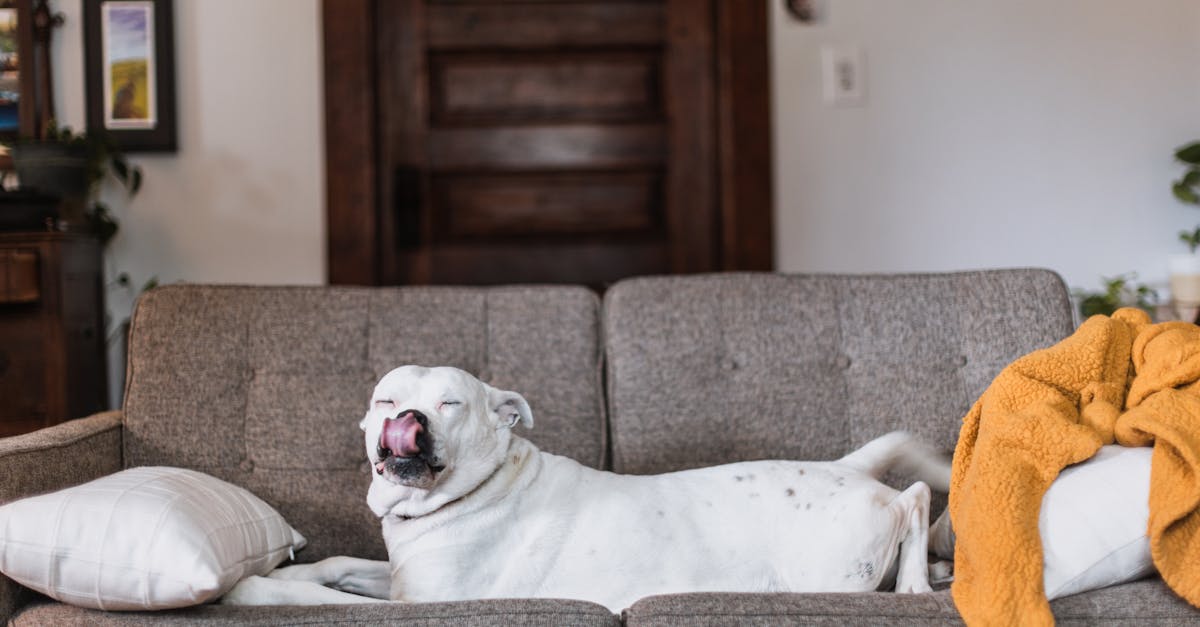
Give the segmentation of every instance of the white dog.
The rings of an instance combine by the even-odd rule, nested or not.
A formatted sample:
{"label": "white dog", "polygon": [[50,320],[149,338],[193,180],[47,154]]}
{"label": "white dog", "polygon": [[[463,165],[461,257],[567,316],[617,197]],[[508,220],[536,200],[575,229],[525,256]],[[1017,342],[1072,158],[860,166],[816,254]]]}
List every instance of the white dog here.
{"label": "white dog", "polygon": [[533,420],[527,401],[515,392],[498,390],[457,369],[407,366],[391,371],[378,384],[361,425],[374,474],[367,501],[381,520],[390,562],[336,557],[243,580],[222,601],[236,604],[359,603],[379,599],[422,602],[505,597],[549,597],[591,600],[618,612],[647,595],[699,591],[872,591],[894,587],[897,592],[930,591],[927,568],[930,488],[920,480],[901,493],[877,481],[886,470],[898,466],[944,491],[949,486],[949,464],[902,432],[885,435],[835,462],[755,461],[649,476],[623,475],[591,469],[567,458],[546,453],[509,430],[519,422],[531,427]]}

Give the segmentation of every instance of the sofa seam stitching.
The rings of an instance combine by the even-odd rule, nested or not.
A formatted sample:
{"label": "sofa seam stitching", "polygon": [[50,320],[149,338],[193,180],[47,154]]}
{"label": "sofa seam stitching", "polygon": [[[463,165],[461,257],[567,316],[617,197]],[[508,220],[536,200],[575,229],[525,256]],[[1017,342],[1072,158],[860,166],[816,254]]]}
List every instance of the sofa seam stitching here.
{"label": "sofa seam stitching", "polygon": [[117,424],[106,427],[100,430],[79,435],[67,440],[45,445],[19,449],[7,452],[0,452],[0,460],[19,455],[35,454],[50,450],[55,450],[72,446],[80,443],[86,440],[101,436],[111,431],[123,429],[123,422],[118,422]]}

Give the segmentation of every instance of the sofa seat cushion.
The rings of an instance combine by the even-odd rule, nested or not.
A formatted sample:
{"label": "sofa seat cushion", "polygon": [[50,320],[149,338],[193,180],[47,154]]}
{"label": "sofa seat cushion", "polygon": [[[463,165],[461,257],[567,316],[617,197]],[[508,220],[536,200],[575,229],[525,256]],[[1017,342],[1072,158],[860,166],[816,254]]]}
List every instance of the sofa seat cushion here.
{"label": "sofa seat cushion", "polygon": [[210,625],[259,625],[265,627],[288,625],[352,625],[415,624],[431,626],[441,625],[461,627],[505,624],[554,627],[561,625],[608,627],[620,624],[619,618],[600,605],[583,601],[543,599],[499,599],[440,603],[414,603],[305,606],[240,606],[204,605],[181,609],[155,612],[108,612],[86,609],[50,601],[32,604],[12,618],[12,627],[27,627],[47,625],[66,626],[104,626],[131,625],[164,626],[199,624]]}
{"label": "sofa seat cushion", "polygon": [[771,625],[928,624],[962,624],[948,591],[915,595],[901,595],[890,593],[694,593],[654,596],[641,599],[623,613],[626,626],[647,625]]}
{"label": "sofa seat cushion", "polygon": [[[901,595],[890,593],[821,593],[807,594],[785,593],[757,594],[731,593],[701,593],[655,596],[640,600],[623,613],[626,626],[657,625],[808,625],[884,624],[889,625],[963,625],[948,589],[928,594]],[[1058,625],[1200,625],[1200,613],[1170,591],[1159,579],[1155,578],[1057,599],[1050,604]]]}

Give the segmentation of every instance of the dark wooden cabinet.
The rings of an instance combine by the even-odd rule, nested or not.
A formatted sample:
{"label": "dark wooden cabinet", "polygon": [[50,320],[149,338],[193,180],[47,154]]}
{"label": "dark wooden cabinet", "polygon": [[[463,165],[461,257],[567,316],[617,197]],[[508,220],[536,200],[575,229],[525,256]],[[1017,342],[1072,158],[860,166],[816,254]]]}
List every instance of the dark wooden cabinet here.
{"label": "dark wooden cabinet", "polygon": [[0,233],[0,437],[20,434],[103,410],[107,404],[100,243],[92,236],[70,233]]}

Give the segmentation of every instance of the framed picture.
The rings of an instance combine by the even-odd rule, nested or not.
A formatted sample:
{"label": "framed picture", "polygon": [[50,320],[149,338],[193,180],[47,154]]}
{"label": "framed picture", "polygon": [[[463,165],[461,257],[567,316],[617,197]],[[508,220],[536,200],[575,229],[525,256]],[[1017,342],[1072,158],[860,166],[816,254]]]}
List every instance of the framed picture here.
{"label": "framed picture", "polygon": [[32,19],[32,0],[0,0],[0,141],[7,142],[20,137],[32,137],[36,134],[35,105],[37,98],[35,93],[34,50]]}
{"label": "framed picture", "polygon": [[103,129],[124,152],[175,151],[177,147],[176,132],[172,0],[84,0],[87,119],[88,129]]}

